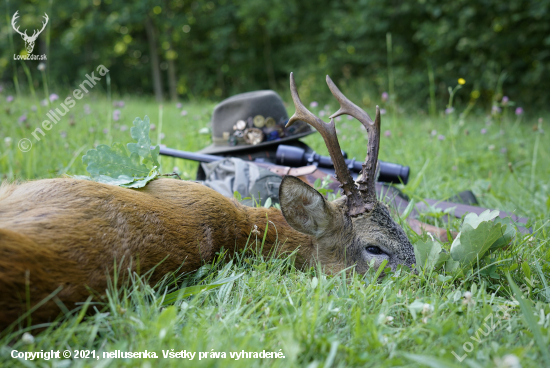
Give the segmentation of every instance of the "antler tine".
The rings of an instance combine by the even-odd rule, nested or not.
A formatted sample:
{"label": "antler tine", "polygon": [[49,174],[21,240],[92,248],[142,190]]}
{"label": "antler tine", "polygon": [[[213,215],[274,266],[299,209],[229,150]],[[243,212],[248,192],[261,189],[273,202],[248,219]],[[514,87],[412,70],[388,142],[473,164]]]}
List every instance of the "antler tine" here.
{"label": "antler tine", "polygon": [[22,36],[24,35],[27,36],[26,34],[26,30],[25,29],[25,33],[20,32],[19,30],[20,26],[19,27],[18,25],[16,29],[16,22],[17,18],[19,18],[18,11],[15,11],[17,12],[13,15],[11,25],[12,23],[12,28],[18,33]]}
{"label": "antler tine", "polygon": [[299,120],[307,123],[317,129],[323,138],[328,149],[334,165],[337,180],[341,183],[340,187],[342,188],[347,199],[348,212],[351,216],[355,216],[365,212],[366,209],[358,189],[353,179],[345,162],[337,137],[334,120],[331,118],[330,123],[326,123],[308,110],[302,103],[297,91],[296,85],[292,72],[290,75],[290,88],[296,111],[289,120],[286,126],[290,126],[295,122]]}
{"label": "antler tine", "polygon": [[43,23],[43,26],[39,33],[40,33],[44,30],[48,23],[49,19],[48,15],[45,12],[45,16],[42,17],[45,18],[45,23]]}
{"label": "antler tine", "polygon": [[340,104],[340,109],[329,117],[332,118],[345,114],[352,116],[359,120],[366,129],[368,133],[368,143],[367,156],[363,165],[363,169],[361,173],[361,178],[357,181],[359,185],[359,190],[361,193],[368,209],[372,209],[377,200],[375,187],[376,173],[380,141],[380,111],[378,106],[376,106],[376,115],[374,123],[367,113],[352,102],[340,91],[327,74],[326,80],[329,88]]}
{"label": "antler tine", "polygon": [[42,17],[45,18],[45,22],[42,23],[43,25],[42,29],[38,31],[39,30],[34,30],[33,34],[30,38],[36,37],[44,30],[47,25],[49,19],[46,13],[44,14],[46,15]]}
{"label": "antler tine", "polygon": [[[292,117],[288,120],[286,127],[289,127],[297,121],[303,121],[308,123],[321,132],[325,130],[326,123],[309,111],[303,104],[298,94],[296,85],[292,71],[290,74],[290,86],[291,94],[296,110]],[[323,133],[320,134],[324,137]]]}

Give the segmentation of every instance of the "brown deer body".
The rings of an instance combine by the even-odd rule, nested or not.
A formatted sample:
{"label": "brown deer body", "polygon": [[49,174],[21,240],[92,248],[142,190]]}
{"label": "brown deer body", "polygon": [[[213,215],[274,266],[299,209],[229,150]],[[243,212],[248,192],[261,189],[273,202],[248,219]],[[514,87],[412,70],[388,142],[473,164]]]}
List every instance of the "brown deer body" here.
{"label": "brown deer body", "polygon": [[[299,119],[314,125],[324,137],[334,162],[337,176],[346,195],[330,203],[314,189],[295,177],[285,177],[280,188],[280,202],[282,210],[246,207],[198,183],[166,179],[155,180],[142,189],[134,190],[77,179],[48,179],[16,185],[3,185],[0,189],[0,331],[18,319],[27,309],[57,291],[55,298],[36,310],[32,316],[34,322],[42,322],[54,319],[61,312],[56,302],[62,301],[69,310],[89,297],[90,289],[100,294],[104,293],[116,265],[121,270],[130,269],[144,273],[155,268],[150,279],[154,283],[168,273],[176,271],[185,272],[191,271],[212,260],[223,247],[230,256],[236,251],[243,249],[251,232],[258,230],[261,237],[269,221],[263,253],[278,255],[297,250],[296,261],[297,266],[319,263],[329,272],[336,272],[355,264],[357,272],[364,272],[371,266],[377,267],[386,260],[393,269],[399,264],[410,266],[415,262],[413,249],[404,232],[391,218],[388,209],[373,196],[374,174],[378,152],[379,131],[379,113],[375,124],[357,111],[345,111],[364,123],[378,125],[376,131],[369,130],[369,153],[362,177],[356,186],[343,163],[335,133],[322,131],[326,126],[334,128],[334,122],[321,126],[305,113],[298,96],[291,75],[291,88],[297,109],[289,124]],[[344,107],[343,96],[330,81],[329,86]]]}
{"label": "brown deer body", "polygon": [[[2,326],[15,320],[26,302],[25,287],[27,271],[30,279],[30,297],[33,305],[46,297],[60,286],[64,288],[56,295],[72,310],[74,303],[85,301],[89,294],[87,287],[103,294],[107,287],[107,274],[112,275],[115,262],[122,271],[132,263],[133,270],[147,271],[158,265],[151,278],[153,282],[182,266],[181,271],[193,271],[212,259],[222,246],[230,252],[244,246],[255,224],[260,231],[265,227],[267,213],[269,220],[276,224],[283,222],[281,211],[245,207],[200,184],[168,179],[155,180],[142,190],[131,190],[84,180],[64,179],[53,179],[31,182],[17,186],[4,186],[0,194],[0,310]],[[311,243],[308,237],[284,226],[269,226],[267,245],[275,242],[275,227],[281,238],[289,239],[283,248],[295,248],[301,244],[299,259],[305,258]],[[40,319],[40,311],[51,317],[50,308],[40,308],[35,318]],[[51,301],[51,308],[59,308]]]}

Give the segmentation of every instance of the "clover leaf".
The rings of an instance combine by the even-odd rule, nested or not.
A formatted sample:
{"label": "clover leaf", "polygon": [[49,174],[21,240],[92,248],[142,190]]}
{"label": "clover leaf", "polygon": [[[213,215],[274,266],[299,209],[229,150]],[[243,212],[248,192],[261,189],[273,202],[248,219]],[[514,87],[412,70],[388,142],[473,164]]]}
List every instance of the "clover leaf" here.
{"label": "clover leaf", "polygon": [[452,259],[459,262],[462,266],[467,267],[482,259],[486,252],[490,249],[495,249],[509,243],[515,233],[513,226],[500,219],[494,220],[500,213],[496,210],[493,211],[487,210],[479,215],[470,212],[465,218],[460,232],[451,245],[451,255]]}
{"label": "clover leaf", "polygon": [[414,250],[416,261],[416,266],[418,273],[425,269],[426,270],[431,270],[434,268],[438,268],[444,264],[450,257],[448,252],[443,249],[441,244],[437,241],[429,241],[425,242],[419,241],[414,246]]}

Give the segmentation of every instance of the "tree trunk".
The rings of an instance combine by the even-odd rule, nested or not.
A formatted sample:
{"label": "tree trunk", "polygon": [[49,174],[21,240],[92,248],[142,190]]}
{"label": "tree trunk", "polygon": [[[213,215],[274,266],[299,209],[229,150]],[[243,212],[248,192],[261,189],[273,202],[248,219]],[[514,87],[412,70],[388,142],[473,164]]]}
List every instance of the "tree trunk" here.
{"label": "tree trunk", "polygon": [[274,70],[272,58],[271,43],[270,37],[268,31],[264,27],[264,55],[266,71],[267,76],[269,85],[271,90],[276,90],[276,83]]}
{"label": "tree trunk", "polygon": [[168,62],[168,82],[170,97],[172,101],[177,101],[178,97],[177,88],[177,81],[175,61],[172,55],[169,55],[174,51],[172,45],[172,35],[173,29],[170,27],[168,31],[169,41],[168,58],[167,56]]}
{"label": "tree trunk", "polygon": [[177,88],[177,80],[175,67],[175,63],[173,59],[169,59],[168,62],[168,81],[169,87],[170,97],[172,101],[177,101],[178,97]]}
{"label": "tree trunk", "polygon": [[158,53],[157,38],[156,31],[149,15],[147,15],[145,21],[145,25],[147,36],[150,52],[150,59],[152,72],[153,82],[154,91],[156,100],[160,103],[163,99],[163,92],[161,76],[160,69],[160,65]]}

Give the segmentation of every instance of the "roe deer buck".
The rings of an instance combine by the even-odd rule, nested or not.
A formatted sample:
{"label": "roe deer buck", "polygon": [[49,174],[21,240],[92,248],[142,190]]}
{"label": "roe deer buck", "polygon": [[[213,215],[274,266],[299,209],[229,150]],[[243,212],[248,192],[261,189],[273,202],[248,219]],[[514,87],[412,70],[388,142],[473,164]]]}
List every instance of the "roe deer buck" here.
{"label": "roe deer buck", "polygon": [[[103,294],[107,287],[109,274],[113,274],[114,263],[124,260],[121,268],[145,272],[154,268],[150,281],[155,282],[168,273],[178,270],[188,272],[199,268],[203,262],[210,262],[223,246],[230,255],[243,248],[255,224],[262,235],[266,222],[270,222],[263,253],[277,255],[297,249],[296,264],[300,266],[318,262],[329,272],[336,272],[353,265],[362,274],[372,265],[377,268],[384,260],[393,270],[399,263],[410,267],[415,261],[413,248],[401,227],[393,221],[386,206],[376,199],[375,178],[380,136],[380,115],[378,106],[375,120],[345,97],[327,75],[328,86],[342,107],[325,123],[305,108],[298,95],[294,79],[291,73],[290,84],[296,112],[289,121],[289,125],[299,120],[309,123],[322,134],[334,164],[337,178],[345,195],[329,203],[320,193],[297,178],[286,175],[280,187],[280,204],[282,210],[246,207],[198,183],[166,179],[155,180],[142,189],[132,190],[90,181],[65,178],[39,180],[18,185],[2,185],[0,192],[0,329],[4,329],[28,309],[61,287],[55,297],[32,313],[33,322],[42,322],[54,319],[60,311],[56,303],[62,302],[70,309],[90,296],[88,288]],[[334,118],[346,113],[359,120],[368,131],[368,156],[363,166],[362,177],[355,183],[346,165],[337,139]],[[272,246],[278,241],[281,245],[278,250]]]}

